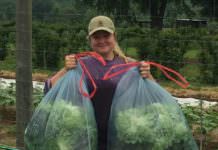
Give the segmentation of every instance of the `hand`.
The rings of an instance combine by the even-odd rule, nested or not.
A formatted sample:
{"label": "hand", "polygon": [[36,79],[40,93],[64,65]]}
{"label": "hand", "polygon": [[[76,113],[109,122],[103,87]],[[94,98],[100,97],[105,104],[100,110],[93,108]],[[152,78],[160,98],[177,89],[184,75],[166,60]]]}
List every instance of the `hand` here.
{"label": "hand", "polygon": [[75,54],[69,54],[71,55],[66,55],[65,58],[65,69],[68,70],[76,68],[77,64],[77,63],[76,59]]}
{"label": "hand", "polygon": [[153,77],[150,72],[150,64],[147,63],[143,61],[141,61],[140,64],[139,68],[141,76],[144,78],[152,79],[153,81]]}

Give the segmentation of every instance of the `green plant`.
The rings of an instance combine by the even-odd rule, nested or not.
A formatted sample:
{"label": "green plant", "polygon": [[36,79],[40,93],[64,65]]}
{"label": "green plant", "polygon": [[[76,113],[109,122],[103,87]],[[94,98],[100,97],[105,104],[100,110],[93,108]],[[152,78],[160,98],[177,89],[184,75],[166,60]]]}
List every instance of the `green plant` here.
{"label": "green plant", "polygon": [[[39,105],[38,109],[42,115],[37,116],[36,120],[33,124],[33,126],[29,126],[26,131],[25,141],[29,149],[35,150],[39,149],[48,150],[73,149],[91,149],[96,150],[97,135],[97,131],[95,125],[89,122],[90,118],[89,114],[79,106],[73,105],[62,100],[57,100],[53,105],[49,104],[43,104]],[[44,115],[49,113],[49,118],[47,118],[44,124],[38,123]],[[45,130],[41,130],[43,127]]]}
{"label": "green plant", "polygon": [[[16,104],[16,94],[15,83],[11,83],[10,86],[5,88],[1,87],[0,88],[0,107],[1,105],[4,106],[12,106]],[[43,97],[44,95],[42,89],[38,88],[34,88],[33,91],[33,103],[35,107],[37,106]],[[3,82],[2,84],[4,84]]]}
{"label": "green plant", "polygon": [[199,127],[194,131],[197,132],[204,132],[202,133],[206,134],[213,130],[214,129],[218,128],[218,105],[217,105],[204,109],[199,107],[187,106],[183,106],[182,109],[191,127],[192,126],[196,125]]}
{"label": "green plant", "polygon": [[184,145],[194,148],[195,146],[191,136],[190,131],[184,120],[183,116],[175,105],[167,105],[158,103],[154,103],[146,106],[146,107],[128,109],[123,111],[120,111],[115,118],[115,125],[117,137],[121,144],[119,145],[124,145],[124,147],[130,145],[136,145],[142,149],[146,144],[150,149],[157,150],[163,150],[173,148],[178,148],[182,146],[181,143],[187,143]]}
{"label": "green plant", "polygon": [[16,97],[15,88],[15,83],[11,83],[9,87],[7,88],[1,88],[0,86],[0,105],[6,106],[9,105],[15,105],[16,98],[14,97]]}

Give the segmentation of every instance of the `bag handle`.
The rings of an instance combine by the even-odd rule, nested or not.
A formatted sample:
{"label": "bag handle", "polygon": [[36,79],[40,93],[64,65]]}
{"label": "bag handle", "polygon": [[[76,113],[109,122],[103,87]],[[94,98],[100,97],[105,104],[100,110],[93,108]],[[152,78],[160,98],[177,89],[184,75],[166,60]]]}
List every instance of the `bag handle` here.
{"label": "bag handle", "polygon": [[99,54],[95,52],[87,51],[88,52],[83,52],[76,54],[76,59],[78,60],[82,57],[90,56],[96,59],[97,60],[105,66],[106,64],[106,63],[102,56]]}
{"label": "bag handle", "polygon": [[[156,67],[162,71],[165,76],[169,79],[173,81],[177,84],[183,88],[187,88],[190,85],[188,81],[179,73],[172,69],[157,63],[149,61],[146,61],[148,62],[144,62],[151,65],[152,66]],[[103,78],[103,80],[107,80],[122,73],[125,73],[126,72],[133,67],[139,66],[140,64],[140,62],[131,62],[133,63],[120,64],[112,66],[105,74]],[[111,73],[113,69],[118,68],[120,67],[126,67],[126,68],[121,70],[114,73]],[[169,73],[171,73],[177,76],[180,80],[178,80],[171,76]]]}
{"label": "bag handle", "polygon": [[[97,87],[95,82],[89,71],[86,66],[82,59],[79,58],[89,56],[94,58],[104,65],[106,65],[106,63],[102,56],[95,52],[83,52],[81,53],[76,54],[76,58],[81,65],[82,69],[82,73],[79,83],[80,81],[80,86],[79,88],[80,92],[82,95],[91,99],[95,94],[97,90]],[[91,82],[92,86],[93,86],[93,90],[90,94],[84,91],[84,89],[82,87],[83,81],[85,77],[85,75],[86,73],[88,77]]]}

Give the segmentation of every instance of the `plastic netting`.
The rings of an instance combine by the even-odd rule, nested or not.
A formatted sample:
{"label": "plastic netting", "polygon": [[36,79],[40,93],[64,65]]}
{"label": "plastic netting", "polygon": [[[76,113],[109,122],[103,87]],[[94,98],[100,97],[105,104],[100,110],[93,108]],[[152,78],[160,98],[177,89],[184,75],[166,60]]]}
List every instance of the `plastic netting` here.
{"label": "plastic netting", "polygon": [[86,85],[81,79],[84,67],[83,69],[80,64],[75,69],[68,71],[55,85],[46,95],[42,100],[35,111],[33,115],[31,120],[28,125],[25,132],[25,143],[28,150],[97,150],[97,131],[96,124],[93,107],[89,97],[81,93],[81,88],[83,93],[88,93]]}
{"label": "plastic netting", "polygon": [[158,84],[154,81],[147,79],[143,79],[139,73],[138,68],[134,67],[125,74],[121,79],[118,85],[114,96],[111,110],[111,114],[109,122],[108,139],[108,150],[177,150],[197,150],[198,148],[193,137],[182,112],[179,106],[171,95]]}

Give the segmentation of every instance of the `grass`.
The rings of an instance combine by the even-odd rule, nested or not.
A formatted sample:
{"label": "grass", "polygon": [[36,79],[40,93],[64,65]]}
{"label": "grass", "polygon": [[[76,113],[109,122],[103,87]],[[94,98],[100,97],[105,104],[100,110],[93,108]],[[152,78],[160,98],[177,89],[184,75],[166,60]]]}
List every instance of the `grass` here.
{"label": "grass", "polygon": [[123,49],[124,52],[126,56],[133,58],[138,60],[139,56],[136,48],[132,47],[127,48]]}
{"label": "grass", "polygon": [[0,70],[2,70],[15,71],[16,69],[16,63],[14,58],[10,58],[12,59],[7,59],[4,61],[0,61],[1,66],[0,64]]}
{"label": "grass", "polygon": [[195,49],[191,50],[185,53],[184,58],[185,59],[194,59],[198,60],[199,58],[199,56],[201,52],[201,50],[198,50]]}

